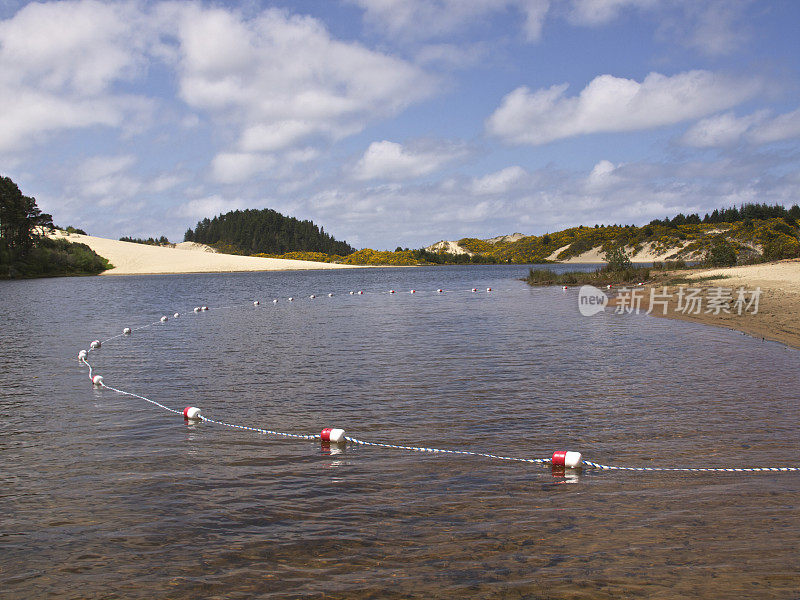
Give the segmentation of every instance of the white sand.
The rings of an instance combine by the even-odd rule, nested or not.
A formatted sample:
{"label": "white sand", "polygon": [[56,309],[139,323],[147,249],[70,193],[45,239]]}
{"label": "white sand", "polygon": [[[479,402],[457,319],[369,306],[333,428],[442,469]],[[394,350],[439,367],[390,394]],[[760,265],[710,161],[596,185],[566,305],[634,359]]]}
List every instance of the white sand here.
{"label": "white sand", "polygon": [[691,279],[700,277],[719,276],[723,279],[713,280],[721,286],[732,287],[743,285],[749,287],[760,287],[764,290],[774,290],[796,294],[800,294],[800,259],[790,259],[769,263],[725,268],[701,270],[687,275]]}
{"label": "white sand", "polygon": [[183,243],[174,248],[147,245],[76,234],[68,234],[59,230],[51,237],[66,237],[69,241],[85,244],[112,264],[114,268],[104,272],[103,275],[163,274],[217,272],[266,271],[357,268],[359,266],[306,261],[242,256],[217,253],[208,247],[201,244]]}
{"label": "white sand", "polygon": [[474,253],[460,246],[457,242],[443,240],[425,248],[428,252],[436,252],[443,251],[447,253],[458,255],[465,254],[472,255]]}
{"label": "white sand", "polygon": [[[632,246],[624,248],[634,263],[641,262],[659,262],[668,260],[672,255],[681,250],[691,242],[687,241],[678,246],[661,253],[654,252],[651,244],[645,244],[639,252],[634,254]],[[559,260],[556,258],[560,252],[568,247],[568,245],[560,248],[553,252],[547,259],[563,263],[578,263],[601,264],[607,262],[600,246],[595,247],[577,256],[564,260]]]}

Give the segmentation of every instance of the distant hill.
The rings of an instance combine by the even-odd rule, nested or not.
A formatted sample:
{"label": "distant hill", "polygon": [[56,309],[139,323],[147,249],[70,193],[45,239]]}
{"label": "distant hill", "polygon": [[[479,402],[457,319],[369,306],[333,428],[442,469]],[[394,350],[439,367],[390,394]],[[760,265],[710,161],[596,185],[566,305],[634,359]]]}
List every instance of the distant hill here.
{"label": "distant hill", "polygon": [[356,250],[344,241],[338,241],[308,220],[301,220],[283,215],[271,209],[256,210],[250,209],[229,212],[210,219],[206,218],[198,222],[195,228],[186,231],[184,241],[208,244],[223,252],[242,254],[267,254],[278,255],[290,252],[316,252],[342,256],[351,254]]}
{"label": "distant hill", "polygon": [[522,263],[538,263],[558,261],[591,262],[602,260],[611,248],[624,247],[634,262],[648,262],[670,260],[685,260],[692,261],[709,260],[710,256],[725,256],[728,263],[742,263],[800,257],[800,230],[798,226],[800,207],[795,205],[788,209],[781,205],[747,204],[738,208],[734,207],[715,211],[704,216],[679,214],[671,219],[655,220],[642,227],[630,225],[610,225],[578,226],[539,236],[516,234],[488,239],[466,238],[455,241],[441,241],[425,249],[432,252],[466,253],[475,259],[493,259],[499,262]]}

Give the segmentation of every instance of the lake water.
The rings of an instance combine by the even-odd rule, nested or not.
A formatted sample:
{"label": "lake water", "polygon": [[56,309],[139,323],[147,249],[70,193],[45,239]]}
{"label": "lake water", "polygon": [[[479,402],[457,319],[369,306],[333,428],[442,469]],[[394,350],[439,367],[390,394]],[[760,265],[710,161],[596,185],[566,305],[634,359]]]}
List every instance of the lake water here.
{"label": "lake water", "polygon": [[[314,433],[334,425],[363,440],[541,458],[559,449],[576,449],[595,462],[631,466],[788,466],[800,464],[799,352],[723,329],[634,315],[579,316],[575,289],[531,288],[520,281],[526,267],[469,267],[87,278],[0,282],[0,453],[0,595],[4,598],[678,598],[800,598],[800,473],[650,473],[583,470],[576,474],[552,473],[550,466],[356,446],[338,453],[315,442],[272,437],[206,423],[193,425],[144,401],[92,387],[76,353],[95,338],[104,339],[179,311],[184,315],[108,342],[89,359],[108,384],[178,408],[200,406],[207,417],[292,433]],[[212,309],[196,315],[190,309],[203,303]]]}

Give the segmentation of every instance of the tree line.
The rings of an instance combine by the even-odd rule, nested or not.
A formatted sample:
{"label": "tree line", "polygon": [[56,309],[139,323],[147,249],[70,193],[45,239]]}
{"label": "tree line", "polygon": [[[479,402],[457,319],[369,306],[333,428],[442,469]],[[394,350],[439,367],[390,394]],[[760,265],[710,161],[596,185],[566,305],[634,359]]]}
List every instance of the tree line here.
{"label": "tree line", "polygon": [[650,226],[659,225],[671,227],[688,224],[713,223],[734,223],[749,220],[764,220],[772,218],[782,218],[791,224],[795,224],[800,217],[800,207],[796,204],[788,209],[781,205],[769,205],[765,203],[746,203],[737,208],[735,206],[722,209],[716,209],[711,213],[706,213],[702,219],[698,213],[687,215],[681,213],[670,219],[666,218],[662,220],[656,219],[650,222]]}
{"label": "tree line", "polygon": [[38,207],[34,198],[22,194],[18,186],[8,177],[0,176],[0,278],[13,278],[95,274],[112,267],[107,260],[99,256],[84,244],[74,244],[64,239],[53,240],[45,236],[46,232],[55,229],[51,215],[42,212]]}
{"label": "tree line", "polygon": [[343,256],[351,254],[355,251],[347,242],[337,240],[309,220],[299,220],[293,217],[288,217],[270,209],[248,209],[229,212],[210,219],[206,218],[198,222],[195,228],[186,230],[184,241],[198,242],[246,254],[282,254],[295,251],[318,252]]}

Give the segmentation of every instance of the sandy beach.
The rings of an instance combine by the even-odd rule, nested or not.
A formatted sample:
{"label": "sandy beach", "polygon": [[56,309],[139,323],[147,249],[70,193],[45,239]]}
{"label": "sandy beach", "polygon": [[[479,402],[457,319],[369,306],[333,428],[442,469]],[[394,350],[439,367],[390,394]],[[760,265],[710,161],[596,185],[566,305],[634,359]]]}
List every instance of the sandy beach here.
{"label": "sandy beach", "polygon": [[[800,259],[791,259],[771,263],[725,268],[684,271],[680,275],[699,282],[682,284],[685,288],[697,288],[701,290],[698,295],[707,301],[696,315],[688,311],[680,311],[678,305],[678,286],[669,286],[667,292],[670,296],[666,315],[659,309],[652,312],[654,316],[680,319],[733,329],[762,339],[777,341],[800,350]],[[708,299],[717,293],[720,288],[724,291],[730,290],[734,300],[729,304],[730,312],[709,310]],[[734,304],[739,288],[743,288],[748,300],[752,300],[754,290],[760,290],[757,305],[739,313]],[[649,298],[650,290],[661,292],[662,284],[656,279],[652,284],[646,287],[645,298]]]}
{"label": "sandy beach", "polygon": [[360,268],[357,266],[307,261],[241,256],[217,253],[207,246],[190,243],[182,243],[172,247],[155,246],[114,240],[93,236],[66,233],[58,230],[52,237],[57,238],[65,238],[72,242],[85,244],[99,255],[107,259],[115,267],[106,271],[101,275],[177,274],[182,273],[266,271]]}

